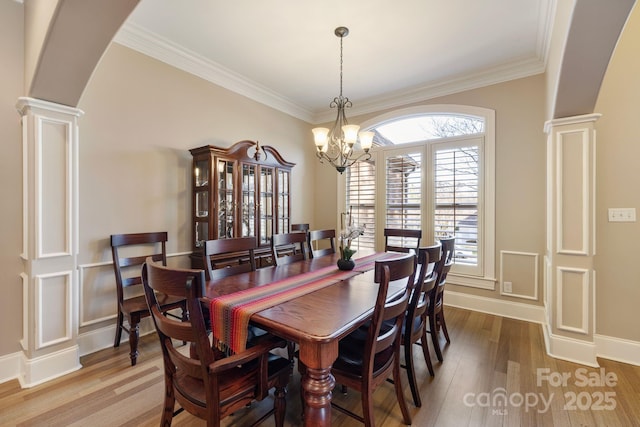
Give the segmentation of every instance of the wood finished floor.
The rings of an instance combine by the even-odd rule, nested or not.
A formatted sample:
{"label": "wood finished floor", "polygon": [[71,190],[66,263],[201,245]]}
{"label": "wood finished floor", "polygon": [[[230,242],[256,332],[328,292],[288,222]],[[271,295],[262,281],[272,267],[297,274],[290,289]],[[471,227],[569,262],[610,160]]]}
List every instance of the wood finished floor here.
{"label": "wood finished floor", "polygon": [[[402,379],[414,426],[458,427],[463,426],[599,426],[619,427],[640,426],[640,367],[599,359],[606,378],[617,377],[616,385],[600,385],[601,370],[550,358],[545,353],[540,325],[448,307],[446,313],[452,343],[444,349],[444,363],[438,363],[433,354],[435,378],[428,377],[419,347],[415,349],[423,407],[413,406],[405,374]],[[158,426],[163,392],[162,362],[155,334],[141,338],[140,353],[137,366],[129,367],[128,345],[124,344],[118,349],[107,349],[81,358],[84,369],[31,389],[20,389],[17,380],[0,384],[0,426]],[[392,384],[385,384],[374,393],[376,425],[386,427],[402,425],[400,412],[395,400]],[[286,426],[300,426],[299,376],[295,370],[289,388]],[[272,403],[269,398],[226,419],[223,426],[244,426],[268,409]],[[337,387],[334,400],[356,411],[360,406],[360,394],[351,390],[344,396]],[[174,419],[173,426],[203,426],[203,422],[183,412]],[[361,426],[358,422],[334,410],[332,414],[334,427]],[[546,369],[550,379],[570,375],[565,385],[556,386],[545,379],[539,386],[537,369]],[[507,398],[506,406],[491,402],[501,395]],[[272,426],[274,419],[270,418],[261,425]],[[582,386],[585,379],[591,385]]]}

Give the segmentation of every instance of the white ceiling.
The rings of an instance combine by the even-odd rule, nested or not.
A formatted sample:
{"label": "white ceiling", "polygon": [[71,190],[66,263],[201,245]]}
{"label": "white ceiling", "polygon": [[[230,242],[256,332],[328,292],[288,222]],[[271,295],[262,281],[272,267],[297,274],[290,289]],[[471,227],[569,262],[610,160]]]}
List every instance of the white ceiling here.
{"label": "white ceiling", "polygon": [[347,26],[351,33],[344,39],[343,92],[353,103],[350,116],[428,99],[433,97],[543,72],[544,68],[555,0],[324,0],[312,2],[296,0],[142,0],[116,36],[115,41],[302,119],[314,123],[333,120],[335,113],[329,109],[329,103],[339,92],[339,38],[333,34],[337,26]]}

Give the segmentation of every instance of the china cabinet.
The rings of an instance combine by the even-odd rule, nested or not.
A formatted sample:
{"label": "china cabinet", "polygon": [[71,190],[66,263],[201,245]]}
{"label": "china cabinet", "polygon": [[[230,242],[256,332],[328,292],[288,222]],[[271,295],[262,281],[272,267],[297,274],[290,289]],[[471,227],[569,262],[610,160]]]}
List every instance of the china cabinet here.
{"label": "china cabinet", "polygon": [[[192,239],[192,267],[201,268],[202,242],[206,240],[255,236],[258,247],[256,254],[258,266],[272,265],[269,247],[271,235],[290,231],[290,177],[294,163],[287,162],[272,146],[260,146],[258,142],[245,140],[236,143],[227,149],[209,145],[189,150],[193,156],[192,213],[193,234]],[[220,264],[239,260],[219,260]]]}

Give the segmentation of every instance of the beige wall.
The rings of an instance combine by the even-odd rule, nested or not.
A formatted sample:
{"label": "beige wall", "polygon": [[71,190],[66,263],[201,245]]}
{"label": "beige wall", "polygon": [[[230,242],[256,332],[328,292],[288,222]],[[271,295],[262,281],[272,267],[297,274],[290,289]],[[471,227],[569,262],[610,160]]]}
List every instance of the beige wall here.
{"label": "beige wall", "polygon": [[640,253],[640,223],[608,223],[606,209],[620,207],[640,209],[640,192],[637,187],[640,182],[640,169],[637,164],[640,157],[640,106],[640,57],[637,50],[640,45],[640,11],[637,6],[632,13],[607,70],[596,106],[595,112],[603,114],[596,124],[597,135],[596,192],[597,241],[596,252],[596,301],[596,333],[640,342],[640,331],[637,314],[640,301],[640,263],[637,258]]}
{"label": "beige wall", "polygon": [[0,287],[1,291],[0,304],[0,356],[21,350],[19,341],[22,336],[22,283],[19,276],[23,270],[20,254],[22,250],[22,152],[20,119],[15,108],[18,97],[23,94],[24,57],[23,38],[23,5],[10,1],[0,1],[0,55],[2,65],[0,65],[0,140],[2,144],[2,155],[0,161],[0,192],[2,200],[0,223],[0,235],[2,239],[0,246]]}
{"label": "beige wall", "polygon": [[292,173],[292,218],[294,222],[313,219],[314,203],[311,193],[306,190],[305,178],[313,174],[316,165],[312,150],[303,148],[309,137],[309,125],[120,45],[112,44],[101,61],[83,95],[79,107],[86,113],[80,120],[80,232],[79,263],[81,267],[82,306],[80,322],[87,325],[114,312],[113,272],[110,267],[91,265],[111,260],[108,236],[113,233],[165,230],[169,233],[168,253],[188,253],[191,249],[191,203],[190,199],[191,159],[189,149],[208,144],[226,147],[240,140],[251,139],[276,148],[286,160],[296,163]]}

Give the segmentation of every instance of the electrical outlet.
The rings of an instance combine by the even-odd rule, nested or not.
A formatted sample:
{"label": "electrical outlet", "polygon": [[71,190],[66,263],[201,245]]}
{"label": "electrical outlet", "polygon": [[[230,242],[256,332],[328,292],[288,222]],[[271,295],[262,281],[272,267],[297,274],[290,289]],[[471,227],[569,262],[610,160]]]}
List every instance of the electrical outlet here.
{"label": "electrical outlet", "polygon": [[504,282],[503,285],[503,289],[504,293],[512,293],[512,282]]}

